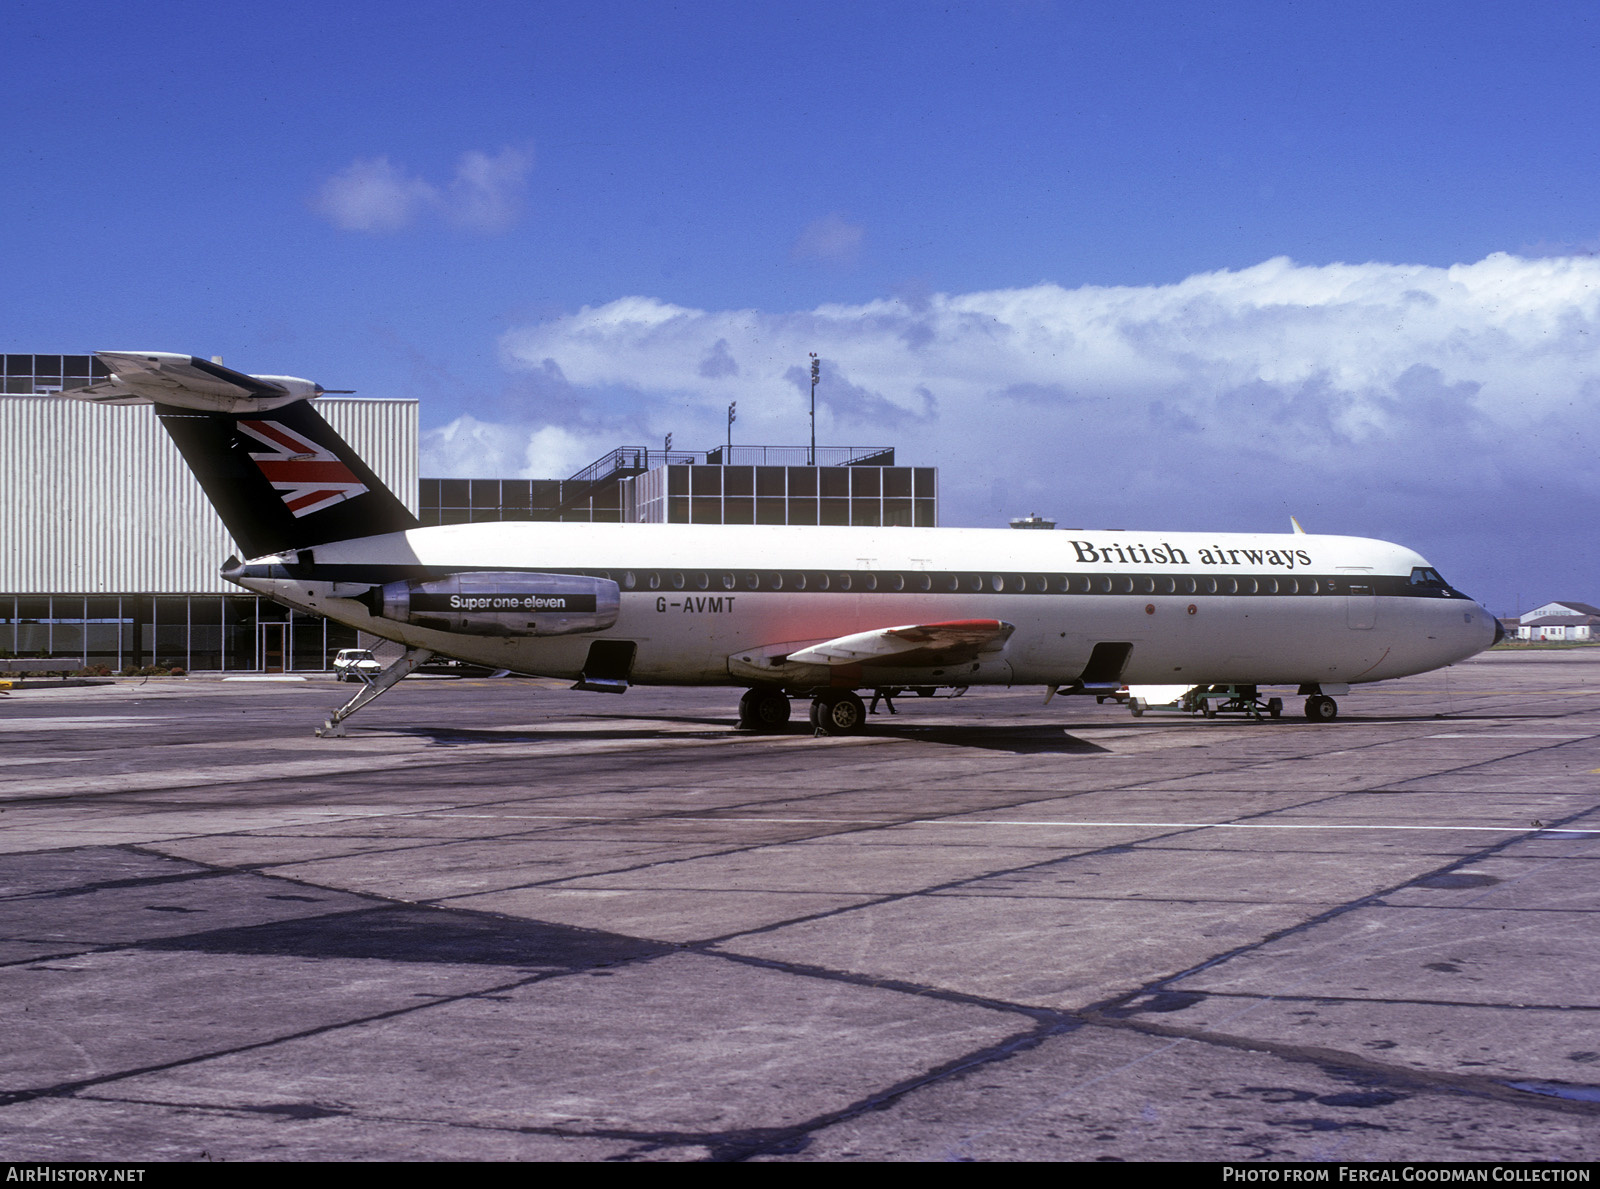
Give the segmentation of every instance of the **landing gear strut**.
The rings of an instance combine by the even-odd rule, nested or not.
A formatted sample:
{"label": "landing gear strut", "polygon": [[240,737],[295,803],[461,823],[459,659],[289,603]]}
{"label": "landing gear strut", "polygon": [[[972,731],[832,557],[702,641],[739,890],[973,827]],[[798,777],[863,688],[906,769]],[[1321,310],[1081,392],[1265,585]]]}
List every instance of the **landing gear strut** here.
{"label": "landing gear strut", "polygon": [[850,690],[829,690],[818,695],[813,702],[810,714],[810,721],[817,733],[828,735],[847,735],[859,733],[865,724],[866,708],[861,698]]}
{"label": "landing gear strut", "polygon": [[418,648],[406,651],[401,658],[375,676],[356,670],[365,683],[363,688],[314,732],[319,737],[327,738],[344,737],[347,733],[343,722],[357,710],[371,702],[414,671],[434,655],[431,650]]}
{"label": "landing gear strut", "polygon": [[742,696],[739,705],[739,728],[764,733],[773,733],[781,730],[790,718],[791,709],[789,699],[780,688],[770,687],[752,687]]}

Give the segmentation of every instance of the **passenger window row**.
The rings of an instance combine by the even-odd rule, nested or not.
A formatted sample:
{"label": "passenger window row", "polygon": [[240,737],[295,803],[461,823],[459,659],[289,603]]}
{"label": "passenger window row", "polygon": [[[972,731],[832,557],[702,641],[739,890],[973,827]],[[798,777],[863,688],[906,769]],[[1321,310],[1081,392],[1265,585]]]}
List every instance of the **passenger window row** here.
{"label": "passenger window row", "polygon": [[[559,571],[615,580],[623,592],[713,591],[733,594],[771,592],[1012,594],[1195,595],[1330,595],[1351,593],[1348,580],[1318,575],[1182,575],[955,572],[948,571],[688,570],[600,570],[574,569]],[[1362,584],[1383,594],[1430,594],[1436,592],[1412,585],[1405,578],[1386,579],[1364,575]]]}

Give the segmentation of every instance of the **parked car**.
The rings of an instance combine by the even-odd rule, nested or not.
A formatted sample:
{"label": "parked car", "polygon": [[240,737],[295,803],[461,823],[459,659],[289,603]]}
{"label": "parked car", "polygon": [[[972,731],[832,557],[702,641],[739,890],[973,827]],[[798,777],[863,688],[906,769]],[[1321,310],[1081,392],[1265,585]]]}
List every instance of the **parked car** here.
{"label": "parked car", "polygon": [[369,677],[377,675],[383,668],[369,649],[342,649],[337,654],[331,666],[340,681],[352,681],[361,680],[362,675]]}

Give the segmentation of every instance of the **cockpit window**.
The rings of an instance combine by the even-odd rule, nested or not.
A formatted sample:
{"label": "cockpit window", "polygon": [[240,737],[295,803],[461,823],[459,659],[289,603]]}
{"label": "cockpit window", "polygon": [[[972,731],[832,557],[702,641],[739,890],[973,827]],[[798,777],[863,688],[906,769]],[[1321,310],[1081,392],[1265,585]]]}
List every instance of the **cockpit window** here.
{"label": "cockpit window", "polygon": [[1409,589],[1412,593],[1429,597],[1447,598],[1452,597],[1463,597],[1448,584],[1436,570],[1430,567],[1413,567],[1409,577]]}

